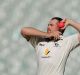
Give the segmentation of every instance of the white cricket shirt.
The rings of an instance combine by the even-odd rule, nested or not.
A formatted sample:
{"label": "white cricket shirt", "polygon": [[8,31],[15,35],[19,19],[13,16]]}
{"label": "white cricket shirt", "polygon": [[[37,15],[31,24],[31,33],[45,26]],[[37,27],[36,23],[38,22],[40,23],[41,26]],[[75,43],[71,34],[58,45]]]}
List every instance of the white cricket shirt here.
{"label": "white cricket shirt", "polygon": [[54,40],[50,41],[47,41],[43,40],[38,37],[31,37],[31,39],[29,41],[36,50],[37,60],[38,67],[37,71],[37,75],[63,75],[64,73],[66,61],[70,52],[71,51],[79,44],[78,35],[79,34],[75,34],[68,37],[65,37],[61,36],[61,40],[60,40],[56,42],[52,41]]}

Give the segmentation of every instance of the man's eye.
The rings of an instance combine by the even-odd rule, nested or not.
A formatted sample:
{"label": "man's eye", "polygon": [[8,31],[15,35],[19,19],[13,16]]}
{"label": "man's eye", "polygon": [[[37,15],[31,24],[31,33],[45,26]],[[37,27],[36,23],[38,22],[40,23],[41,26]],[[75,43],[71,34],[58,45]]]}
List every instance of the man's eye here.
{"label": "man's eye", "polygon": [[52,24],[48,24],[48,26],[54,26]]}
{"label": "man's eye", "polygon": [[50,26],[53,26],[53,24],[50,24]]}

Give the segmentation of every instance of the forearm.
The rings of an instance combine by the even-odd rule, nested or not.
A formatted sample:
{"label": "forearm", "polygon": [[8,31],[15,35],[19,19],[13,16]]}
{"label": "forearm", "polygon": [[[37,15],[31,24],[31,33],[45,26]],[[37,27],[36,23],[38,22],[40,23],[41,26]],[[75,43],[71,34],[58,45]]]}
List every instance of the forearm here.
{"label": "forearm", "polygon": [[23,29],[22,27],[21,33],[22,35],[27,36],[35,36],[44,37],[48,37],[48,36],[47,32],[44,32],[34,28],[30,27],[24,27]]}
{"label": "forearm", "polygon": [[80,32],[80,23],[76,22],[72,20],[71,19],[69,24],[73,27]]}

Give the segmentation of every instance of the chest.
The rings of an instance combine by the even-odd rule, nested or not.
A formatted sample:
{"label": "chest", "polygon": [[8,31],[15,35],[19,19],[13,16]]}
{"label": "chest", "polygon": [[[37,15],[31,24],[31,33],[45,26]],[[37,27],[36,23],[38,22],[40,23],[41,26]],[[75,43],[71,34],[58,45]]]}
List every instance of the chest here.
{"label": "chest", "polygon": [[55,57],[60,55],[62,50],[61,51],[62,45],[62,41],[58,41],[60,42],[39,42],[36,48],[37,50],[36,49],[38,57],[41,58],[50,58]]}

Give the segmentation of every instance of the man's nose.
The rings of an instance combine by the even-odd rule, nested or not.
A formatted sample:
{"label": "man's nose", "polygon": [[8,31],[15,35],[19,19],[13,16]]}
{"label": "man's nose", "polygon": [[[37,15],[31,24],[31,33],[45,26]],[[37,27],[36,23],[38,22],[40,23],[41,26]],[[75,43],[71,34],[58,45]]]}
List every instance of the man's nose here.
{"label": "man's nose", "polygon": [[50,30],[49,26],[48,29],[49,30]]}

